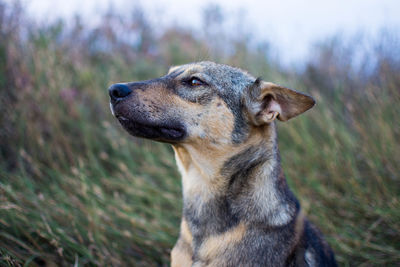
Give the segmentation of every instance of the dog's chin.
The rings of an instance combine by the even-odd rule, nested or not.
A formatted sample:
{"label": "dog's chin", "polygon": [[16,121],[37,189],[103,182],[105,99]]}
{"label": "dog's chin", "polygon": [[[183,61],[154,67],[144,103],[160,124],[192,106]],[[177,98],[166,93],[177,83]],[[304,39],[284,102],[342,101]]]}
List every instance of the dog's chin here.
{"label": "dog's chin", "polygon": [[125,130],[130,134],[136,137],[139,137],[167,143],[176,143],[183,140],[186,136],[186,132],[185,127],[181,124],[177,122],[168,122],[152,123],[129,119],[125,117],[121,116],[116,116],[119,121]]}

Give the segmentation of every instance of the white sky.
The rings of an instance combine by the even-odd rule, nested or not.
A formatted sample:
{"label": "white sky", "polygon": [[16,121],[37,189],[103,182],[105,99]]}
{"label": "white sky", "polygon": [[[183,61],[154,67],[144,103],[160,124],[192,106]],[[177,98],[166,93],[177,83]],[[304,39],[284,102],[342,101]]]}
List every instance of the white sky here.
{"label": "white sky", "polygon": [[[387,27],[400,31],[400,0],[274,0],[248,0],[244,1],[232,0],[145,0],[138,1],[128,0],[57,0],[22,0],[29,13],[44,21],[48,19],[53,19],[58,16],[70,17],[77,13],[81,14],[92,24],[100,14],[112,5],[114,9],[122,14],[131,12],[134,6],[139,4],[144,7],[152,22],[160,26],[172,23],[183,26],[201,27],[203,8],[210,3],[217,3],[222,7],[226,15],[225,17],[233,23],[229,25],[237,25],[239,14],[244,15],[245,28],[251,31],[254,38],[258,40],[269,40],[273,47],[277,48],[281,57],[286,63],[298,60],[311,53],[311,46],[314,42],[337,33],[350,34],[361,30],[370,34],[374,34],[383,27]],[[234,20],[232,15],[236,15]]]}

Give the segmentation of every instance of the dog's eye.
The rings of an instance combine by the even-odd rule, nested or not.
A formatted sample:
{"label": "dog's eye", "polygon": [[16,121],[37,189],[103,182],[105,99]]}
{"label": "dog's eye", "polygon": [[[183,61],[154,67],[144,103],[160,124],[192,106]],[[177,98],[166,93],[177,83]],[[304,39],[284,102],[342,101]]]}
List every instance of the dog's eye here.
{"label": "dog's eye", "polygon": [[192,78],[189,80],[189,84],[192,86],[200,86],[206,84],[197,78]]}

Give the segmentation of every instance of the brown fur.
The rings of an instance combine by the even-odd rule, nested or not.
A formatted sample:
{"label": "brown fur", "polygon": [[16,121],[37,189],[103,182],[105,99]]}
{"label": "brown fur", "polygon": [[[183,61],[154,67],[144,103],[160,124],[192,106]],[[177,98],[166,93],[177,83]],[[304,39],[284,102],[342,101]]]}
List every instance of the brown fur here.
{"label": "brown fur", "polygon": [[180,230],[180,234],[179,238],[172,251],[171,252],[171,266],[173,267],[184,266],[191,266],[192,264],[192,254],[193,254],[192,250],[191,245],[193,241],[193,238],[188,225],[185,219],[182,219],[181,224]]}
{"label": "brown fur", "polygon": [[316,228],[308,222],[300,208],[299,203],[288,187],[281,166],[276,132],[275,119],[286,121],[310,109],[315,103],[311,96],[255,78],[246,72],[229,66],[206,62],[201,62],[171,68],[167,75],[157,79],[142,82],[113,85],[110,89],[112,111],[127,131],[133,135],[172,144],[179,170],[182,176],[184,206],[179,238],[171,253],[171,263],[173,267],[186,266],[337,266],[332,252]]}

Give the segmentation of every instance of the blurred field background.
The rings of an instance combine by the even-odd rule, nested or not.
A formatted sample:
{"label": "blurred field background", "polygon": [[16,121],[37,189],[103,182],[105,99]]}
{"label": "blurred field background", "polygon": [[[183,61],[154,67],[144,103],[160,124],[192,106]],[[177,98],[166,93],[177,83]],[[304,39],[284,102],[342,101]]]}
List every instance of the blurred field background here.
{"label": "blurred field background", "polygon": [[172,26],[158,33],[139,7],[131,11],[132,16],[124,19],[111,10],[103,15],[100,23],[94,27],[87,27],[78,16],[68,23],[61,19],[47,24],[35,22],[18,2],[7,4],[0,0],[0,266],[168,266],[169,253],[177,237],[181,212],[181,184],[170,146],[133,138],[124,132],[110,113],[106,88],[114,82],[148,79],[163,75],[169,66],[199,60],[211,60],[241,67],[267,80],[310,93],[317,99],[317,106],[306,114],[287,123],[279,123],[279,142],[284,170],[291,186],[311,220],[318,225],[335,251],[340,266],[400,266],[400,36],[398,32],[383,30],[380,36],[372,41],[362,34],[346,40],[337,35],[316,45],[312,57],[300,68],[283,67],[271,54],[268,44],[254,44],[246,32],[238,35],[215,30],[222,19],[218,6],[209,6],[204,12],[205,27],[201,33],[188,28]]}

